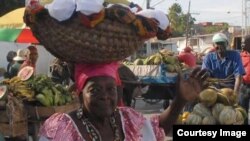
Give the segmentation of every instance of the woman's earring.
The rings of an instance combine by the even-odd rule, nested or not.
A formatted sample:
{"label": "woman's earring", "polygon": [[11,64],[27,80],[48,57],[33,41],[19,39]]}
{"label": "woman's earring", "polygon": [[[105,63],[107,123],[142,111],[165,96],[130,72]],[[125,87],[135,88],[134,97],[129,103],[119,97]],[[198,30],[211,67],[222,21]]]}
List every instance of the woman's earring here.
{"label": "woman's earring", "polygon": [[81,107],[77,110],[76,115],[78,119],[81,119],[83,115],[83,108]]}

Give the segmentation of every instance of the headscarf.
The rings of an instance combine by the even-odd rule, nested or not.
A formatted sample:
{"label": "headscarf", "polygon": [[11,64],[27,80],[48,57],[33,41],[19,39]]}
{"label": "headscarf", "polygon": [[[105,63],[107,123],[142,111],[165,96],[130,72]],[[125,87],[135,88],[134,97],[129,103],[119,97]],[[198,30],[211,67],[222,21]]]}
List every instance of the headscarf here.
{"label": "headscarf", "polygon": [[117,73],[118,75],[118,69],[119,63],[117,62],[111,62],[113,63],[95,64],[76,64],[75,67],[75,79],[76,87],[79,95],[80,90],[81,92],[84,86],[85,86],[86,82],[88,79],[89,78],[97,76],[109,76],[113,77],[116,81],[117,85],[119,80]]}

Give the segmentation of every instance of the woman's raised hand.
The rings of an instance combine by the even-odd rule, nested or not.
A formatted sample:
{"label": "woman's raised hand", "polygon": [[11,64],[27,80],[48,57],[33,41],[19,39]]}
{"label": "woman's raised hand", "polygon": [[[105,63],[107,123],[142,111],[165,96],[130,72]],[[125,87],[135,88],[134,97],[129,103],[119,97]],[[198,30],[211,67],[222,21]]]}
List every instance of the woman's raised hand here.
{"label": "woman's raised hand", "polygon": [[182,75],[183,74],[179,74],[179,77],[177,85],[177,90],[178,92],[177,97],[180,98],[185,101],[192,101],[196,100],[199,94],[207,85],[206,85],[205,81],[208,77],[208,72],[205,70],[201,70],[201,68],[195,68],[189,76],[189,78],[185,80]]}

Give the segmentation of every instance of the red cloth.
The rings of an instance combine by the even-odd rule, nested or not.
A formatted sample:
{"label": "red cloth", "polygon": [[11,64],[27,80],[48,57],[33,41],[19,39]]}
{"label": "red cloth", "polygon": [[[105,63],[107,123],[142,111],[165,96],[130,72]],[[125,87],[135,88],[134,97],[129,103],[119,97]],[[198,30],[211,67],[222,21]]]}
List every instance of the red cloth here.
{"label": "red cloth", "polygon": [[244,51],[239,55],[241,55],[242,63],[245,69],[246,74],[243,76],[243,82],[247,84],[250,84],[250,54],[248,52]]}
{"label": "red cloth", "polygon": [[75,67],[75,77],[76,87],[79,93],[82,90],[88,78],[90,78],[96,76],[109,76],[113,77],[116,81],[117,84],[119,84],[119,79],[117,74],[118,66],[119,66],[118,62],[111,62],[113,63],[99,64],[76,64]]}
{"label": "red cloth", "polygon": [[178,59],[182,62],[183,62],[190,67],[195,67],[196,65],[196,59],[195,55],[189,52],[182,52],[178,55]]}

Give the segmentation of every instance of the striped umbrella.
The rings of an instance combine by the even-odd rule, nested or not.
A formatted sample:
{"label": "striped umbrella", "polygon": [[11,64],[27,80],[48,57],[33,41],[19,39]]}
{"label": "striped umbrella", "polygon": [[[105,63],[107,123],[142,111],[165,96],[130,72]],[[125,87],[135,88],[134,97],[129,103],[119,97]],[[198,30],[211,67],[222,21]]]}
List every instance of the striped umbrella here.
{"label": "striped umbrella", "polygon": [[12,42],[21,43],[32,43],[36,44],[40,43],[38,41],[33,35],[30,29],[28,28],[21,29],[9,28],[0,28],[0,41]]}
{"label": "striped umbrella", "polygon": [[12,11],[0,17],[0,41],[12,42],[21,43],[39,43],[38,41],[33,35],[29,28],[28,29],[23,21],[23,17],[25,9],[23,6],[23,8],[19,8]]}

